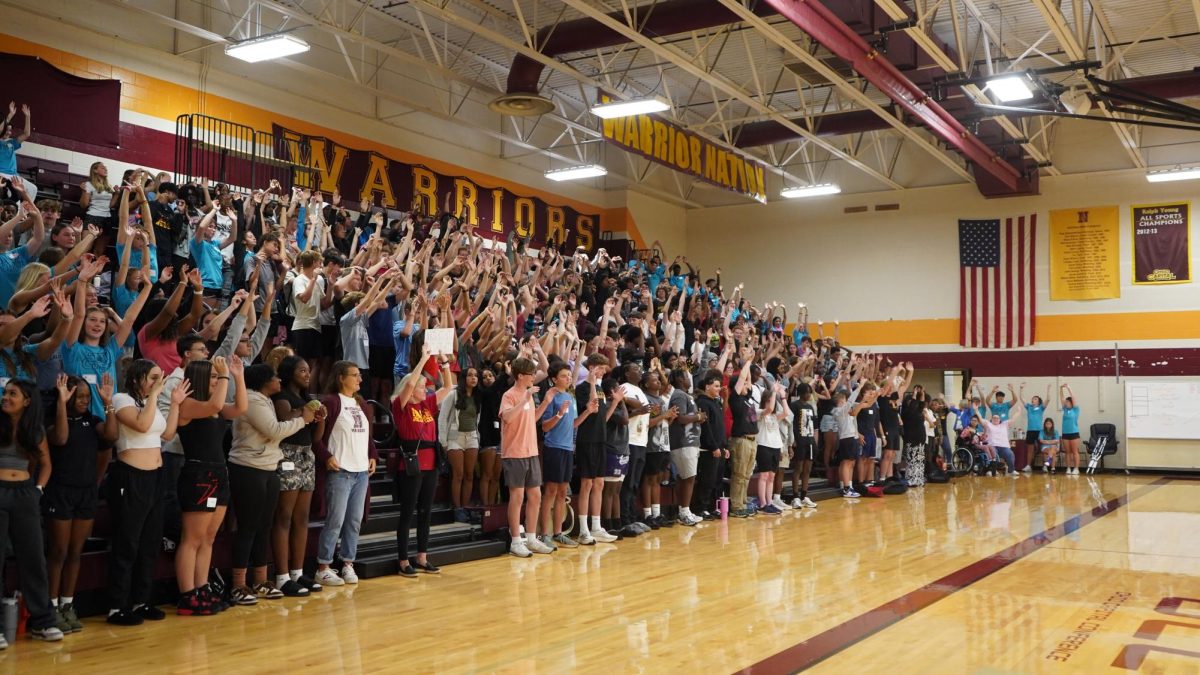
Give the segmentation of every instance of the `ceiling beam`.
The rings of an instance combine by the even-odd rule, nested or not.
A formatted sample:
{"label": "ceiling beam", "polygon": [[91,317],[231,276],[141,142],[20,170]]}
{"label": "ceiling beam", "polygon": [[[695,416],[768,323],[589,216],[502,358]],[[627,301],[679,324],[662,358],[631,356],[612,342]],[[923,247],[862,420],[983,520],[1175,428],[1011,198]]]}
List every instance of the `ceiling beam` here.
{"label": "ceiling beam", "polygon": [[[1065,54],[1073,61],[1086,61],[1087,49],[1077,40],[1059,6],[1054,0],[1031,0],[1041,14],[1049,27],[1054,33]],[[1134,134],[1125,124],[1121,123],[1119,116],[1108,108],[1102,100],[1098,105],[1102,113],[1113,121],[1112,128],[1122,146],[1137,168],[1146,168],[1147,164],[1142,156],[1138,143]],[[1109,35],[1110,40],[1116,37]]]}
{"label": "ceiling beam", "polygon": [[739,86],[715,71],[710,72],[696,64],[694,59],[672,45],[661,44],[625,23],[613,19],[584,0],[563,0],[566,4],[610,29],[615,31],[659,57],[667,60],[689,74],[732,96],[751,109],[770,116],[776,122],[847,162],[869,176],[894,189],[905,189],[902,185],[855,157],[800,126],[755,98]]}
{"label": "ceiling beam", "polygon": [[884,120],[902,135],[917,144],[918,148],[925,151],[966,181],[973,182],[972,174],[959,163],[958,159],[943,152],[941,148],[928,141],[916,131],[887,110],[870,99],[865,92],[843,79],[834,69],[790,39],[748,9],[737,0],[720,0],[720,2],[737,15],[743,22],[756,28],[758,32],[792,56],[800,60],[833,84],[838,91],[864,108],[873,112]]}
{"label": "ceiling beam", "polygon": [[[948,73],[963,72],[962,65],[968,61],[962,52],[963,46],[959,45],[959,52],[960,61],[956,61],[944,52],[933,38],[923,27],[925,22],[922,21],[920,26],[915,26],[905,30],[909,37],[940,67]],[[894,21],[901,21],[910,18],[906,8],[896,0],[876,0],[876,4]],[[1026,137],[1024,132],[1006,116],[1000,116],[993,119],[1010,138],[1018,139]],[[976,102],[991,103],[982,89],[972,83],[962,87],[963,91]],[[1022,148],[1031,158],[1040,163],[1049,163],[1049,157],[1031,143],[1023,143]],[[955,23],[955,33],[958,38],[956,11],[953,11],[955,0],[951,0],[951,18]],[[1051,165],[1046,168],[1047,174],[1060,175],[1060,171]]]}

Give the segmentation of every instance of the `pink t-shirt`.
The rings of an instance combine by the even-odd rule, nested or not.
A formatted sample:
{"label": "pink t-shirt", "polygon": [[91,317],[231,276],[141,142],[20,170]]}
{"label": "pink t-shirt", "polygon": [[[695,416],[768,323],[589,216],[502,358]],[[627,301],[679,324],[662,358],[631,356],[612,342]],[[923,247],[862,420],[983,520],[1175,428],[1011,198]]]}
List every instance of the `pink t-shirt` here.
{"label": "pink t-shirt", "polygon": [[535,407],[532,397],[523,389],[512,387],[503,395],[499,411],[501,419],[501,458],[521,458],[537,456],[537,443],[535,414]]}
{"label": "pink t-shirt", "polygon": [[154,362],[165,373],[170,373],[180,366],[183,358],[177,353],[175,340],[164,340],[156,338],[147,338],[145,325],[137,332],[137,339],[143,357]]}

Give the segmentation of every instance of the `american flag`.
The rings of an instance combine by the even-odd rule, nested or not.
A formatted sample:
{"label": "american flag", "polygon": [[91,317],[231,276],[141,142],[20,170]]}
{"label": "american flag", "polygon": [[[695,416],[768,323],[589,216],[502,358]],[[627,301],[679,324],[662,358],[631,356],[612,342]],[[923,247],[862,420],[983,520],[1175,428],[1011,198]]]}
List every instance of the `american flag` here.
{"label": "american flag", "polygon": [[960,271],[960,345],[965,347],[999,349],[1028,346],[1034,343],[1036,307],[1034,260],[1036,232],[1036,214],[1003,220],[959,220]]}

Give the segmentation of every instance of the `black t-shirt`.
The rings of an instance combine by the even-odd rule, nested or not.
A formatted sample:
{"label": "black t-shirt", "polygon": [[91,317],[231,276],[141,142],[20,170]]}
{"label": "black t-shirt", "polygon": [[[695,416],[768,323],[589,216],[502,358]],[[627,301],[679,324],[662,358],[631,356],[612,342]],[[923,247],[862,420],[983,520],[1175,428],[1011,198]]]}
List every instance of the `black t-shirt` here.
{"label": "black t-shirt", "polygon": [[[155,235],[159,269],[172,265],[172,255],[176,247],[177,239],[181,235],[183,227],[183,216],[177,213],[171,208],[171,204],[162,204],[155,200],[149,204]],[[176,270],[176,279],[181,276],[180,271]]]}
{"label": "black t-shirt", "polygon": [[480,384],[480,413],[479,426],[480,448],[491,448],[498,447],[500,442],[499,411],[503,394],[509,387],[506,377],[500,375],[490,388]]}
{"label": "black t-shirt", "polygon": [[[601,387],[597,386],[596,393],[599,405],[598,411],[584,419],[577,428],[577,435],[576,440],[577,444],[590,443],[604,443],[606,439],[606,427],[604,418],[607,407],[607,400]],[[578,410],[582,413],[590,402],[592,385],[585,381],[576,387],[575,393]]]}
{"label": "black t-shirt", "polygon": [[864,435],[874,435],[878,433],[879,410],[879,405],[873,402],[871,405],[864,408],[858,413],[856,419],[859,432]]}
{"label": "black t-shirt", "polygon": [[720,401],[702,394],[696,397],[695,402],[699,411],[707,414],[707,419],[701,424],[700,447],[705,450],[724,449],[727,443],[724,419],[724,410]]}
{"label": "black t-shirt", "polygon": [[880,421],[886,433],[899,433],[901,425],[899,412],[894,403],[898,397],[894,394],[887,398],[880,399],[878,403]]}
{"label": "black t-shirt", "polygon": [[[312,424],[308,424],[292,435],[282,440],[281,443],[293,445],[308,446],[312,446]],[[272,397],[273,402],[282,400],[288,402],[293,410],[299,409],[308,402],[293,390],[289,388],[285,388],[280,393],[276,394]]]}
{"label": "black t-shirt", "polygon": [[68,416],[68,437],[65,446],[49,445],[53,470],[50,479],[51,484],[72,487],[88,487],[97,485],[97,453],[107,450],[110,446],[101,439],[99,434],[100,420],[90,413],[74,417]]}
{"label": "black t-shirt", "polygon": [[228,422],[219,417],[207,417],[192,420],[187,424],[178,427],[178,434],[186,459],[190,462],[199,462],[209,464],[225,464],[225,458],[223,448],[223,440],[228,426]]}
{"label": "black t-shirt", "polygon": [[[630,455],[628,417],[625,402],[620,402],[612,416],[606,423],[605,449],[609,454]],[[603,420],[603,414],[599,417]]]}
{"label": "black t-shirt", "polygon": [[735,437],[757,435],[758,410],[748,391],[747,395],[740,395],[732,390],[729,395],[729,401],[732,417],[732,423],[731,436]]}
{"label": "black t-shirt", "polygon": [[823,418],[824,416],[832,414],[833,407],[835,407],[831,397],[828,399],[819,399],[817,403],[817,409],[818,419]]}

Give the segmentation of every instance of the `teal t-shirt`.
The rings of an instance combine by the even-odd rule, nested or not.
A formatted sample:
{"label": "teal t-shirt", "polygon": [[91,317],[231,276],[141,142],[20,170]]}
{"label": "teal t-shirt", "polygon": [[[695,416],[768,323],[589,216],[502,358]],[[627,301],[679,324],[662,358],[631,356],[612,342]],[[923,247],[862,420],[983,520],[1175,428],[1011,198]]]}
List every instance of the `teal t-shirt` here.
{"label": "teal t-shirt", "polygon": [[1079,408],[1077,407],[1064,408],[1062,412],[1062,433],[1065,434],[1071,433],[1076,434],[1080,433],[1079,428]]}

